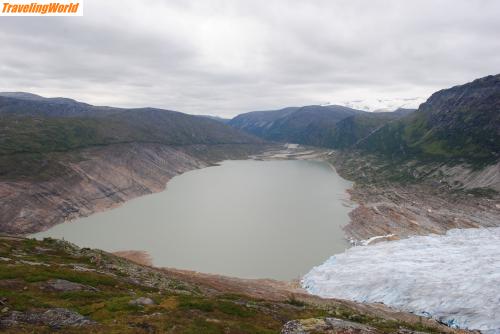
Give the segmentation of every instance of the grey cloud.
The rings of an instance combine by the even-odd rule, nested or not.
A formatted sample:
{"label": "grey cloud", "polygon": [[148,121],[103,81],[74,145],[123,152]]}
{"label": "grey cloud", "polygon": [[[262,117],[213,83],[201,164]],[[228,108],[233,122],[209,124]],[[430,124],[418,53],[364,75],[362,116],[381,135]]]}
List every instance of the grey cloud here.
{"label": "grey cloud", "polygon": [[0,90],[23,90],[50,96],[67,96],[92,103],[121,106],[155,106],[197,114],[216,114],[227,117],[245,111],[315,103],[383,99],[403,99],[418,96],[428,96],[437,89],[466,82],[485,75],[498,73],[500,68],[500,22],[497,17],[500,10],[500,2],[492,0],[469,1],[465,0],[414,1],[382,0],[371,1],[317,0],[303,2],[257,0],[253,1],[160,1],[136,2],[125,0],[86,0],[84,18],[18,18],[0,17]]}

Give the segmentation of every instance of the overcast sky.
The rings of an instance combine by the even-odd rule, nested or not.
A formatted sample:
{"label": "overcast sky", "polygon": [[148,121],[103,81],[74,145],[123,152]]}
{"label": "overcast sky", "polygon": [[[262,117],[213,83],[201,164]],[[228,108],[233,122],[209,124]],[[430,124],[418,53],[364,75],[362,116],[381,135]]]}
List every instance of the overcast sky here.
{"label": "overcast sky", "polygon": [[229,117],[245,111],[272,109],[286,106],[331,103],[344,104],[348,102],[375,105],[378,99],[399,99],[426,98],[434,91],[490,74],[500,74],[500,0],[361,1],[237,0],[220,1],[158,0],[139,1],[119,0],[85,0],[84,17],[0,17],[0,91],[27,91],[47,96],[64,96],[95,104],[127,107],[146,106],[160,107],[196,114],[208,114]]}

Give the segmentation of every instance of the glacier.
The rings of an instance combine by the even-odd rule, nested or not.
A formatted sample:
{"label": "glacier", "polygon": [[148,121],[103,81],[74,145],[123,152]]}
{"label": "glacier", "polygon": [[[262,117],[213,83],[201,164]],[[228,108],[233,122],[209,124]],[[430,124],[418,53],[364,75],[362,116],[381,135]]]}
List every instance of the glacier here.
{"label": "glacier", "polygon": [[448,231],[445,235],[416,236],[396,241],[388,241],[366,246],[356,246],[330,258],[325,262],[309,271],[302,279],[301,284],[309,293],[323,297],[345,299],[361,302],[380,302],[392,307],[424,316],[428,316],[454,327],[480,330],[484,333],[500,333],[500,228],[482,228],[480,229],[456,229]]}

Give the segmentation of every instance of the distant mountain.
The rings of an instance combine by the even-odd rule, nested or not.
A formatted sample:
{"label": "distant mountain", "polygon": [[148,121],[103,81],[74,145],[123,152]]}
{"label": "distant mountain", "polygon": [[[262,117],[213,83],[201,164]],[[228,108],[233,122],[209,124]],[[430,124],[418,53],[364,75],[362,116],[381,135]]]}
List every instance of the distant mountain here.
{"label": "distant mountain", "polygon": [[30,100],[42,100],[47,99],[39,95],[34,94],[25,92],[0,92],[0,96],[4,97],[8,97],[21,99]]}
{"label": "distant mountain", "polygon": [[253,134],[260,137],[269,138],[272,136],[267,132],[274,126],[275,126],[277,121],[284,119],[301,108],[297,107],[289,107],[277,110],[257,111],[241,114],[230,120],[228,124],[232,126]]}
{"label": "distant mountain", "polygon": [[126,109],[94,106],[69,99],[59,98],[45,98],[26,93],[0,93],[0,155],[16,153],[39,153],[57,151],[63,151],[90,146],[120,143],[140,142],[157,143],[172,145],[244,143],[260,143],[259,139],[216,121],[206,118],[189,115],[173,111],[151,108]]}
{"label": "distant mountain", "polygon": [[107,107],[99,107],[66,98],[46,98],[33,94],[21,92],[10,93],[6,92],[0,94],[0,116],[5,116],[9,115],[22,116],[45,117],[75,117],[102,116],[109,113],[118,112],[123,109]]}
{"label": "distant mountain", "polygon": [[94,106],[64,98],[45,98],[25,93],[0,94],[0,192],[2,199],[0,214],[0,231],[10,233],[29,233],[42,230],[61,222],[113,207],[130,199],[163,190],[167,181],[173,177],[187,171],[208,166],[225,159],[243,159],[262,150],[266,147],[262,140],[214,120],[173,111],[151,108],[126,109]]}
{"label": "distant mountain", "polygon": [[319,137],[325,136],[336,123],[350,116],[361,113],[360,111],[341,106],[324,106],[312,105],[314,106],[295,107],[291,107],[278,110],[252,112],[239,115],[231,120],[229,124],[235,127],[269,140],[299,143],[306,144],[318,144],[323,141]]}
{"label": "distant mountain", "polygon": [[356,145],[367,138],[373,133],[388,123],[404,116],[406,113],[388,112],[366,112],[351,116],[340,121],[334,127],[330,129],[329,134],[320,144],[322,146],[340,149],[344,149],[352,147]]}
{"label": "distant mountain", "polygon": [[489,161],[497,160],[500,156],[500,75],[494,75],[475,80],[469,83],[436,92],[412,114],[400,120],[387,124],[375,132],[368,138],[358,145],[358,148],[395,157],[418,157],[436,159],[464,159],[472,162]]}
{"label": "distant mountain", "polygon": [[393,111],[392,112],[392,113],[400,116],[406,116],[416,111],[418,109],[406,108],[399,108]]}
{"label": "distant mountain", "polygon": [[220,116],[204,115],[199,115],[199,117],[203,117],[217,121],[225,124],[229,123],[230,119],[226,118],[218,117]]}
{"label": "distant mountain", "polygon": [[500,158],[500,75],[492,75],[458,86],[436,92],[416,110],[404,108],[399,108],[392,112],[369,112],[338,106],[313,106],[284,108],[279,110],[252,112],[239,115],[230,121],[230,125],[266,139],[340,149],[352,148],[402,159],[418,157],[422,159],[441,160],[460,159],[479,163],[495,161]]}
{"label": "distant mountain", "polygon": [[355,144],[388,122],[410,114],[414,110],[408,109],[399,109],[394,112],[382,112],[378,113],[366,112],[341,106],[306,106],[304,107],[291,107],[278,110],[252,112],[239,115],[230,121],[230,125],[269,140],[298,143],[315,146],[338,148],[346,148]]}

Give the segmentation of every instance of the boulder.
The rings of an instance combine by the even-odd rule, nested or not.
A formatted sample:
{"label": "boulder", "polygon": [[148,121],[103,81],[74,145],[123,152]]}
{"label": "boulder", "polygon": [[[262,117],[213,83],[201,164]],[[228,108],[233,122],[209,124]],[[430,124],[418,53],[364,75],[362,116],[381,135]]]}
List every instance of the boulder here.
{"label": "boulder", "polygon": [[154,305],[155,303],[151,298],[145,297],[139,297],[139,298],[132,300],[128,303],[131,305],[143,305],[141,306],[148,305]]}

